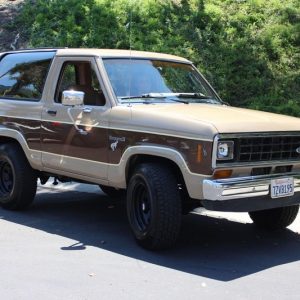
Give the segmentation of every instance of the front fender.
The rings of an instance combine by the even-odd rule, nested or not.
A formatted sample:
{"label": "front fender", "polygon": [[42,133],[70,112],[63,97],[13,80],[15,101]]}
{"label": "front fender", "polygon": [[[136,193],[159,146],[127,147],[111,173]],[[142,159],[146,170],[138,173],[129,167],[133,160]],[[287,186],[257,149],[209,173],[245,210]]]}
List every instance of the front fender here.
{"label": "front fender", "polygon": [[184,179],[190,197],[198,199],[202,199],[202,193],[201,182],[205,179],[209,178],[209,176],[200,174],[192,173],[188,167],[182,155],[177,151],[173,149],[165,147],[146,145],[140,146],[134,146],[127,148],[123,154],[119,163],[117,164],[110,164],[108,168],[108,180],[111,186],[122,188],[127,188],[126,173],[126,169],[131,158],[136,155],[149,155],[167,159],[175,163],[179,168]]}

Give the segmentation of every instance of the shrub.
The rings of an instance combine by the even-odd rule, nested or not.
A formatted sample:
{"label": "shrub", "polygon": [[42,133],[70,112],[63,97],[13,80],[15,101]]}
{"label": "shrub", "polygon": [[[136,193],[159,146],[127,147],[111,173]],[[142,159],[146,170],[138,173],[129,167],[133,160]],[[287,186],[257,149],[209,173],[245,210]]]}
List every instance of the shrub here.
{"label": "shrub", "polygon": [[287,0],[283,2],[276,0],[263,1],[259,0],[244,1],[228,0],[74,0],[34,0],[27,0],[16,25],[23,28],[31,46],[121,48],[165,52],[185,56],[194,62],[214,86],[224,100],[234,105],[274,111],[299,116],[300,86],[300,2],[296,0]]}

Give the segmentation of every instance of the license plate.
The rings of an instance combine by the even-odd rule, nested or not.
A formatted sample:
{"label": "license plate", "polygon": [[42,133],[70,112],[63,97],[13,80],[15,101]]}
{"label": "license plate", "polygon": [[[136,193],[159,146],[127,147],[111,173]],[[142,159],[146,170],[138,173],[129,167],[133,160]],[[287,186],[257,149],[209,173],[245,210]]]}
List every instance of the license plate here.
{"label": "license plate", "polygon": [[294,195],[294,179],[291,177],[287,178],[283,178],[271,180],[271,198],[276,198],[290,196]]}

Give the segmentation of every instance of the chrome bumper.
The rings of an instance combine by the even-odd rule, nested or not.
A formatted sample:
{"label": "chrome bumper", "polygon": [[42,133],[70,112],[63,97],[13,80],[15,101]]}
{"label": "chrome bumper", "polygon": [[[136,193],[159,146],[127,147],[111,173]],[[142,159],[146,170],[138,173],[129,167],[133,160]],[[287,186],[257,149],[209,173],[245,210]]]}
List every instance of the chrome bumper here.
{"label": "chrome bumper", "polygon": [[283,174],[266,175],[258,176],[253,176],[237,178],[233,178],[214,180],[205,179],[203,182],[203,193],[204,199],[208,200],[217,201],[224,201],[228,200],[245,198],[266,196],[270,195],[270,185],[272,179],[276,179],[290,177],[294,177],[294,192],[300,192],[300,173],[285,173]]}

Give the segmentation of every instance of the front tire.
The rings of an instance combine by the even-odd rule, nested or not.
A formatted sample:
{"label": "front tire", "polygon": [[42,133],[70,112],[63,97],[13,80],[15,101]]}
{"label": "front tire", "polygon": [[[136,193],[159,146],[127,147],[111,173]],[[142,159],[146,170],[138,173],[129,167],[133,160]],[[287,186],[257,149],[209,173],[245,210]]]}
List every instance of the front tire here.
{"label": "front tire", "polygon": [[138,244],[147,249],[152,250],[162,249],[171,247],[176,241],[180,232],[181,222],[181,200],[176,179],[170,170],[164,166],[152,163],[146,163],[138,166],[131,177],[127,191],[127,212],[130,225],[133,233]]}
{"label": "front tire", "polygon": [[283,229],[289,226],[294,221],[297,216],[299,208],[299,205],[293,205],[295,206],[282,207],[271,209],[259,211],[249,212],[250,217],[254,223],[256,225],[261,228],[269,230],[276,230]]}
{"label": "front tire", "polygon": [[0,203],[1,207],[11,210],[22,210],[28,208],[34,199],[36,193],[37,183],[37,177],[34,171],[29,164],[21,148],[17,144],[11,143],[0,145]]}

